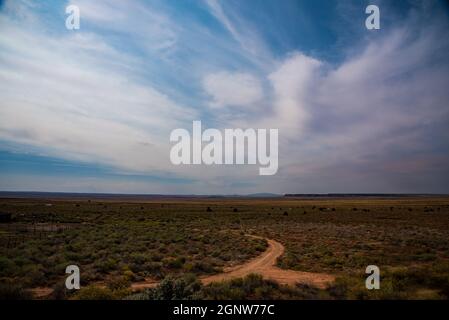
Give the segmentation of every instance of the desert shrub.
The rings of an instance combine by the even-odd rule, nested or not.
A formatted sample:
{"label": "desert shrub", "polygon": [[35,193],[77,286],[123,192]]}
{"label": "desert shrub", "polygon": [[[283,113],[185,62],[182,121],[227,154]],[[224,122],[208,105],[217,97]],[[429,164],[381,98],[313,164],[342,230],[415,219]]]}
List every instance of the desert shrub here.
{"label": "desert shrub", "polygon": [[130,256],[130,260],[132,263],[139,264],[144,264],[147,260],[147,259],[146,255],[139,253],[132,253]]}
{"label": "desert shrub", "polygon": [[214,267],[209,263],[206,261],[195,261],[193,264],[192,271],[196,273],[213,273],[216,271]]}
{"label": "desert shrub", "polygon": [[30,292],[24,289],[19,285],[8,282],[4,282],[6,283],[0,283],[0,300],[31,300],[32,296]]}
{"label": "desert shrub", "polygon": [[44,285],[46,282],[45,274],[42,270],[42,266],[40,265],[29,265],[24,268],[23,268],[25,273],[24,277],[25,277],[24,283],[29,287],[35,287],[40,285]]}
{"label": "desert shrub", "polygon": [[159,285],[155,288],[147,289],[141,293],[131,295],[125,298],[129,300],[188,300],[196,298],[196,294],[201,288],[201,284],[194,275],[188,274],[184,276],[179,278],[175,278],[170,276],[161,281]]}
{"label": "desert shrub", "polygon": [[310,300],[322,298],[328,298],[327,294],[325,294],[319,289],[313,286],[306,284],[297,284],[295,289],[294,292],[294,298]]}
{"label": "desert shrub", "polygon": [[438,267],[428,268],[418,268],[414,267],[410,268],[399,268],[387,271],[386,278],[390,280],[395,291],[402,292],[412,291],[409,289],[415,289],[417,292],[421,289],[427,288],[435,290],[443,297],[449,297],[449,276],[448,269],[444,269],[444,264]]}
{"label": "desert shrub", "polygon": [[66,288],[65,283],[66,282],[59,282],[54,286],[53,287],[53,291],[50,297],[51,299],[56,300],[63,300],[67,299],[70,295],[70,291]]}
{"label": "desert shrub", "polygon": [[30,264],[30,260],[22,256],[16,256],[13,260],[16,266],[21,267],[23,267],[25,265]]}
{"label": "desert shrub", "polygon": [[348,287],[347,286],[345,283],[337,282],[327,288],[327,291],[331,297],[338,300],[342,300],[347,298]]}
{"label": "desert shrub", "polygon": [[125,269],[123,272],[123,277],[128,281],[135,281],[137,276],[136,275],[134,272],[129,269]]}
{"label": "desert shrub", "polygon": [[127,289],[129,288],[131,283],[130,282],[126,277],[122,276],[123,277],[119,276],[113,278],[107,282],[107,286],[110,290],[114,291],[118,290]]}
{"label": "desert shrub", "polygon": [[143,267],[143,271],[147,272],[148,273],[156,275],[162,273],[162,262],[147,262]]}
{"label": "desert shrub", "polygon": [[216,283],[213,283],[203,288],[201,294],[205,299],[222,300],[236,300],[247,299],[253,288],[260,287],[261,277],[257,275],[249,275],[248,277],[240,279],[234,279],[234,280]]}
{"label": "desert shrub", "polygon": [[380,281],[380,290],[368,290],[365,286],[365,282],[366,276],[362,270],[361,270],[353,275],[339,276],[334,283],[329,286],[326,291],[331,298],[340,300],[344,299],[357,300],[366,300],[379,299],[383,300],[400,299],[404,299],[408,297],[405,293],[398,290],[398,287],[403,285],[397,281],[393,281],[387,270],[382,270]]}
{"label": "desert shrub", "polygon": [[442,273],[438,270],[419,268],[410,268],[403,267],[399,268],[387,268],[382,271],[381,275],[380,290],[369,290],[365,289],[364,274],[356,277],[344,276],[338,277],[334,283],[326,289],[330,297],[334,299],[355,299],[359,300],[376,299],[386,300],[401,299],[411,299],[415,298],[426,299],[436,299],[447,298],[447,288],[449,288],[449,278],[446,272]]}
{"label": "desert shrub", "polygon": [[108,288],[102,288],[94,286],[86,286],[88,287],[83,287],[74,295],[73,299],[78,300],[112,300],[117,299],[117,295],[114,295],[113,291]]}
{"label": "desert shrub", "polygon": [[298,256],[294,253],[290,251],[287,251],[285,255],[279,259],[278,260],[278,266],[285,269],[292,269],[297,266],[299,265],[300,261]]}
{"label": "desert shrub", "polygon": [[14,273],[14,271],[15,263],[6,257],[0,257],[0,276],[7,276],[13,273]]}
{"label": "desert shrub", "polygon": [[263,279],[260,275],[251,274],[246,277],[217,283],[213,283],[207,286],[203,286],[201,291],[196,295],[202,299],[225,300],[245,300],[249,299],[254,300],[291,299],[319,299],[323,297],[328,297],[325,292],[315,287],[304,285],[299,285],[295,287],[282,286],[273,281]]}
{"label": "desert shrub", "polygon": [[150,260],[155,262],[159,262],[163,259],[163,255],[159,254],[161,253],[156,252],[152,252],[150,256]]}
{"label": "desert shrub", "polygon": [[162,260],[164,266],[170,269],[181,269],[183,266],[185,262],[185,258],[183,257],[180,257],[176,258],[166,258]]}
{"label": "desert shrub", "polygon": [[117,261],[116,261],[113,259],[110,258],[106,260],[100,260],[95,263],[94,262],[94,266],[98,269],[97,270],[103,273],[106,273],[115,269],[116,269],[117,265]]}

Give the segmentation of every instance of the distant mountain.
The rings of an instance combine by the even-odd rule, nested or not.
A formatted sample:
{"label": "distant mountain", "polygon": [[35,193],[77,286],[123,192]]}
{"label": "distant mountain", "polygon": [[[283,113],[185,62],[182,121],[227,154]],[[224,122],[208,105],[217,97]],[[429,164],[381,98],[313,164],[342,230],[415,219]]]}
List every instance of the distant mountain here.
{"label": "distant mountain", "polygon": [[410,197],[423,197],[436,196],[434,197],[441,196],[447,196],[447,194],[412,194],[390,193],[330,193],[326,194],[287,194],[283,195],[286,197],[309,198],[335,198],[354,197],[352,198],[359,197],[370,197],[387,198]]}
{"label": "distant mountain", "polygon": [[283,195],[271,193],[256,193],[252,194],[248,194],[247,197],[262,198],[273,198],[282,197]]}
{"label": "distant mountain", "polygon": [[187,199],[204,198],[280,198],[284,197],[309,198],[391,198],[418,197],[436,197],[440,196],[447,197],[449,194],[412,194],[368,193],[339,193],[317,194],[284,194],[286,195],[271,193],[256,193],[244,195],[233,194],[199,195],[192,194],[188,195],[152,194],[121,194],[99,193],[76,193],[54,192],[30,192],[0,191],[0,198],[20,198],[43,199],[65,199],[80,200],[95,199],[128,200],[132,201],[145,200],[166,199],[171,198]]}
{"label": "distant mountain", "polygon": [[257,193],[245,195],[218,195],[220,194],[212,195],[198,195],[192,194],[188,195],[152,194],[124,194],[102,193],[84,193],[54,192],[16,191],[0,191],[0,198],[21,198],[44,199],[77,199],[81,200],[86,199],[103,199],[140,200],[150,200],[166,198],[270,198],[283,197],[283,195],[271,193]]}

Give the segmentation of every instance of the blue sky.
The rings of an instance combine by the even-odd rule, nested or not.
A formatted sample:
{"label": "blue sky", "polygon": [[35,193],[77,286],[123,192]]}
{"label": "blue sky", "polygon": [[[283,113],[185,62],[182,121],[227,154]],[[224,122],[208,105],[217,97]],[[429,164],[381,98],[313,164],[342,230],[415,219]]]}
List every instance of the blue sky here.
{"label": "blue sky", "polygon": [[[274,192],[280,193],[373,192],[421,192],[449,193],[449,62],[448,7],[445,1],[248,1],[226,0],[144,1],[83,0],[57,1],[0,1],[0,190],[189,194]],[[258,177],[258,166],[174,166],[169,162],[170,132],[177,128],[191,128],[192,120],[201,120],[207,128],[278,128],[280,133],[279,170],[275,176]],[[370,31],[365,28],[367,4],[377,4],[381,12],[381,30]],[[71,4],[78,5],[81,13],[81,30],[67,30],[65,8]]]}

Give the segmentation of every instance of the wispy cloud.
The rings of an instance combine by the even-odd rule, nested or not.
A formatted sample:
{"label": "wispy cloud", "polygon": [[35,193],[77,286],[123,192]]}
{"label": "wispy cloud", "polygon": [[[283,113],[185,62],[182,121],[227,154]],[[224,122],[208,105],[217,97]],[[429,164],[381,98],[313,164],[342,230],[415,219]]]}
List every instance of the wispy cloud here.
{"label": "wispy cloud", "polygon": [[263,69],[267,63],[269,66],[272,58],[270,51],[261,38],[258,33],[248,21],[236,14],[232,15],[232,19],[225,11],[219,0],[204,0],[210,9],[210,11],[213,15],[226,29],[245,52],[249,55],[251,60]]}
{"label": "wispy cloud", "polygon": [[162,170],[168,166],[165,156],[169,147],[165,145],[165,138],[172,128],[179,126],[188,119],[195,118],[196,112],[187,106],[177,104],[167,96],[141,80],[134,78],[141,61],[125,52],[119,52],[104,41],[101,36],[88,33],[74,35],[70,34],[55,38],[46,36],[38,31],[31,32],[22,30],[18,23],[3,16],[1,22],[5,27],[0,35],[2,68],[0,72],[0,78],[4,84],[1,89],[2,99],[0,130],[3,139],[40,147],[51,155],[73,159],[96,162],[101,162],[123,168],[141,171],[154,170]]}
{"label": "wispy cloud", "polygon": [[[406,10],[396,24],[392,23],[388,10],[382,10],[388,22],[387,27],[376,34],[361,30],[352,42],[336,38],[332,52],[313,54],[317,49],[302,50],[298,48],[282,52],[252,20],[252,16],[243,14],[236,2],[209,0],[192,4],[190,10],[161,2],[72,0],[56,7],[24,1],[7,1],[0,15],[0,137],[3,144],[23,146],[19,149],[68,160],[107,166],[129,178],[74,177],[72,186],[64,185],[65,190],[81,190],[89,185],[96,191],[114,191],[186,193],[285,192],[424,191],[426,185],[433,191],[448,191],[449,171],[442,165],[449,157],[449,107],[449,61],[447,54],[449,47],[447,15],[436,2],[419,8],[412,6]],[[280,129],[280,166],[278,175],[269,178],[257,177],[257,167],[174,167],[169,162],[169,132],[178,127],[190,128],[192,120],[202,120],[205,126],[271,128]],[[64,4],[78,4],[82,14],[81,30],[75,33],[64,29]],[[4,171],[1,188],[20,188],[36,178]],[[188,178],[188,184],[167,184],[162,181],[135,181],[131,176],[136,174]],[[48,177],[41,182],[50,186],[62,183],[62,178]],[[337,61],[327,61],[324,57],[332,54],[343,57]],[[283,28],[273,22],[270,35]],[[287,43],[289,39],[279,32],[279,43]],[[297,30],[303,40],[307,38],[306,30]]]}

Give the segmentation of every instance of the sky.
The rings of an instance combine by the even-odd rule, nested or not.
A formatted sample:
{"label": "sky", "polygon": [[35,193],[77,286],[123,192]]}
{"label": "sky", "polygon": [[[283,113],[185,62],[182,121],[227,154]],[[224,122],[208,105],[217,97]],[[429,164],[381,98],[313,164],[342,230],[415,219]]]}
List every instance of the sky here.
{"label": "sky", "polygon": [[[449,193],[449,8],[446,1],[387,1],[213,0],[155,1],[83,0],[57,1],[0,0],[0,191],[39,191],[183,194],[317,193]],[[191,129],[193,120],[201,120],[204,128],[275,128],[279,130],[279,170],[274,176],[259,176],[258,165],[173,165],[170,160],[170,132],[177,128]],[[379,6],[381,27],[378,31],[365,29],[366,8],[370,3]],[[77,5],[80,10],[80,30],[68,30],[65,25],[67,5]]]}

